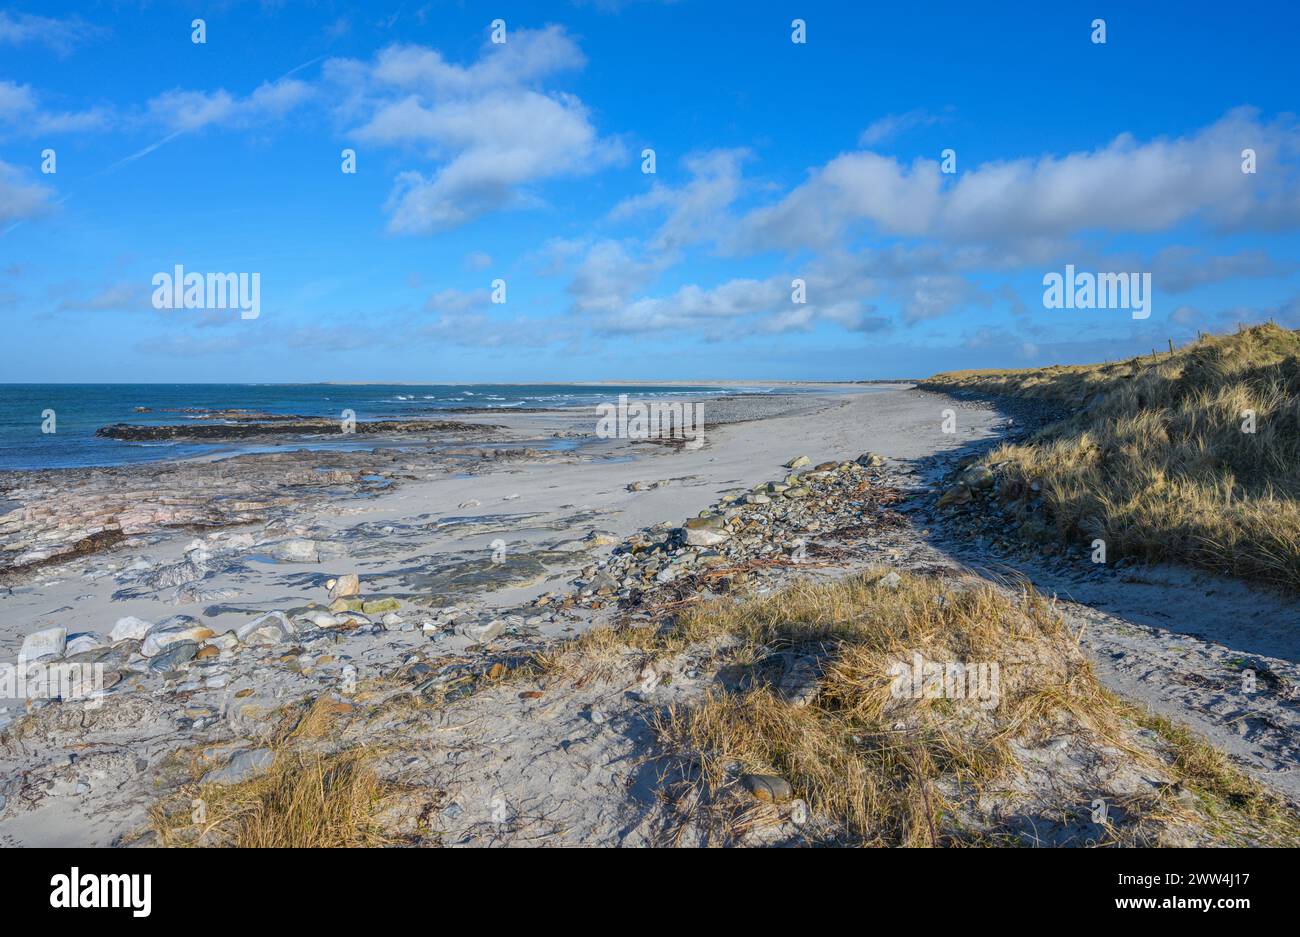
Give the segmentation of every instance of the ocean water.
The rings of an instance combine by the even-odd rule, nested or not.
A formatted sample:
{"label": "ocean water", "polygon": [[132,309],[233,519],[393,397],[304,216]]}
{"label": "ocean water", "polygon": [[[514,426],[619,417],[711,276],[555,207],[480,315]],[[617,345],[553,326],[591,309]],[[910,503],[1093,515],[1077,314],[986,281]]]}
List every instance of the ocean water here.
{"label": "ocean water", "polygon": [[[346,409],[354,410],[357,420],[438,418],[438,411],[471,407],[489,412],[496,409],[588,407],[617,400],[619,393],[640,400],[771,392],[771,387],[758,386],[721,389],[698,386],[526,385],[382,385],[184,384],[38,385],[0,384],[0,470],[116,465],[188,457],[218,451],[250,451],[267,448],[267,439],[239,443],[127,442],[96,437],[95,430],[111,423],[163,424],[184,422],[194,416],[172,411],[182,408],[237,409],[336,418]],[[312,440],[301,445],[360,445],[369,448],[368,442]],[[46,411],[54,411],[55,433],[42,432]]]}

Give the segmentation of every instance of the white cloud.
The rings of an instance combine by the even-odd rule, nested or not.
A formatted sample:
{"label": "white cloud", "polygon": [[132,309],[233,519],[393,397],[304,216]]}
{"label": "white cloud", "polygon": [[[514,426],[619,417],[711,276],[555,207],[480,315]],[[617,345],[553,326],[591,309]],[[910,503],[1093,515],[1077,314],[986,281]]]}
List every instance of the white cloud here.
{"label": "white cloud", "polygon": [[147,103],[148,119],[164,130],[174,132],[196,131],[213,124],[221,124],[243,126],[260,120],[280,118],[310,97],[313,90],[306,83],[293,79],[283,79],[279,81],[264,83],[242,99],[223,89],[210,92],[175,89],[154,97]]}
{"label": "white cloud", "polygon": [[649,211],[664,211],[666,219],[658,232],[648,242],[653,250],[671,252],[696,242],[713,238],[723,226],[731,222],[725,213],[741,192],[741,164],[751,156],[745,149],[711,151],[689,155],[682,162],[693,178],[681,188],[674,188],[657,183],[647,193],[624,200],[610,213],[613,219],[618,220]]}
{"label": "white cloud", "polygon": [[5,225],[44,214],[51,209],[51,198],[55,194],[53,188],[34,182],[28,181],[26,174],[16,167],[0,160],[0,225]]}
{"label": "white cloud", "polygon": [[916,128],[930,126],[942,121],[943,117],[921,110],[913,110],[900,114],[892,114],[876,120],[863,131],[859,138],[859,146],[874,146]]}
{"label": "white cloud", "polygon": [[8,81],[0,81],[0,129],[7,133],[25,136],[51,134],[87,132],[107,128],[112,121],[112,113],[104,108],[94,108],[78,112],[61,112],[42,109],[36,92],[28,85],[22,85]]}
{"label": "white cloud", "polygon": [[65,55],[78,45],[105,35],[107,31],[75,16],[67,19],[59,19],[30,14],[0,11],[0,44],[22,45],[31,43],[42,45],[60,55]]}
{"label": "white cloud", "polygon": [[[987,163],[962,171],[948,184],[936,161],[923,159],[906,166],[893,159],[865,151],[841,155],[811,173],[811,177],[776,204],[755,210],[742,220],[738,242],[749,249],[819,247],[832,245],[862,225],[887,235],[956,241],[989,242],[1068,237],[1087,232],[1159,232],[1193,219],[1219,227],[1252,225],[1293,226],[1300,223],[1300,188],[1294,158],[1300,147],[1300,133],[1292,117],[1263,125],[1252,110],[1238,109],[1194,135],[1141,142],[1126,133],[1096,151]],[[1241,150],[1253,147],[1266,170],[1254,175],[1241,173]]]}
{"label": "white cloud", "polygon": [[437,50],[407,45],[384,48],[370,64],[352,60],[330,60],[325,67],[326,77],[339,92],[338,116],[357,125],[352,134],[363,142],[412,150],[435,165],[431,168],[399,172],[385,210],[390,212],[389,231],[402,234],[428,234],[456,227],[493,210],[535,202],[527,186],[544,180],[586,174],[622,156],[622,146],[599,136],[583,103],[572,95],[539,87],[542,81],[564,71],[580,68],[586,62],[575,44],[558,26],[539,30],[514,30],[505,45],[487,44],[478,61],[466,67],[450,63]]}

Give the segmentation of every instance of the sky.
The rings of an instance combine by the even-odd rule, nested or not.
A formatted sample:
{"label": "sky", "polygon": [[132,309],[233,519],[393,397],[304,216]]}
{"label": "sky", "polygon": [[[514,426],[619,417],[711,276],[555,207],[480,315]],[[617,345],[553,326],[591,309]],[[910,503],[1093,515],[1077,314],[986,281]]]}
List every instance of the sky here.
{"label": "sky", "polygon": [[[434,383],[608,380],[852,380],[923,376],[942,370],[1115,360],[1265,319],[1300,328],[1300,60],[1297,4],[1045,3],[599,2],[24,3],[0,3],[0,313],[6,329],[0,383],[409,381]],[[1150,275],[1149,317],[1127,308],[1054,308],[1045,301],[1045,276],[1077,272]],[[198,308],[165,308],[154,278],[179,266],[187,273],[258,276],[257,317],[203,299]]]}

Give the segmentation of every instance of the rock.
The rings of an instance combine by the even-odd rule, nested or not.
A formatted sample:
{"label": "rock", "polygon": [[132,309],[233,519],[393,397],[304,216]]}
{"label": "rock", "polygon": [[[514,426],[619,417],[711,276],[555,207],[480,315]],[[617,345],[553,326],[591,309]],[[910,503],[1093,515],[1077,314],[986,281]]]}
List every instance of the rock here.
{"label": "rock", "polygon": [[286,562],[315,563],[319,562],[319,557],[317,545],[314,541],[302,539],[293,539],[280,542],[273,547],[272,554],[277,560]]}
{"label": "rock", "polygon": [[190,616],[180,615],[165,620],[156,625],[147,633],[141,646],[141,653],[146,657],[151,658],[159,654],[172,644],[183,641],[198,642],[214,636],[215,632]]}
{"label": "rock", "polygon": [[779,686],[779,693],[785,701],[796,707],[806,706],[815,699],[819,691],[820,668],[816,659],[810,656],[792,656],[787,659],[787,665]]}
{"label": "rock", "polygon": [[495,638],[504,632],[507,622],[503,619],[493,619],[487,622],[467,622],[456,626],[456,633],[476,643],[485,643]]}
{"label": "rock", "polygon": [[25,662],[32,662],[44,659],[50,659],[61,658],[65,653],[67,637],[67,628],[55,627],[42,630],[27,636],[23,641],[18,657]]}
{"label": "rock", "polygon": [[740,779],[741,783],[756,799],[771,803],[782,803],[789,800],[793,797],[793,788],[787,780],[778,776],[753,774],[745,774]]}
{"label": "rock", "polygon": [[938,502],[938,506],[943,507],[953,505],[959,505],[969,503],[972,499],[972,494],[970,488],[966,485],[962,483],[958,484],[947,490],[941,497]]}
{"label": "rock", "polygon": [[150,659],[149,669],[154,672],[160,673],[171,671],[194,658],[198,652],[199,646],[197,642],[192,640],[180,640],[170,644]]}
{"label": "rock", "polygon": [[114,642],[125,640],[132,640],[143,641],[149,630],[153,627],[153,623],[133,616],[126,616],[118,620],[110,633],[110,639]]}
{"label": "rock", "polygon": [[855,461],[860,465],[868,467],[876,467],[884,464],[884,458],[872,452],[868,451],[861,454]]}
{"label": "rock", "polygon": [[359,576],[355,574],[344,574],[329,584],[329,598],[338,599],[359,594],[360,590]]}
{"label": "rock", "polygon": [[713,546],[729,539],[731,535],[726,528],[726,518],[719,514],[704,514],[706,515],[690,519],[684,524],[685,543],[690,546]]}
{"label": "rock", "polygon": [[964,469],[959,480],[973,490],[983,490],[992,487],[994,480],[994,475],[991,469],[984,465],[977,464]]}
{"label": "rock", "polygon": [[65,655],[74,655],[95,649],[103,645],[102,637],[96,633],[79,633],[68,637],[65,647]]}
{"label": "rock", "polygon": [[470,499],[457,505],[459,509],[475,508],[481,506],[481,502],[476,499]]}
{"label": "rock", "polygon": [[833,471],[838,468],[838,463],[833,461],[817,464],[812,471],[816,472],[823,473]]}
{"label": "rock", "polygon": [[258,617],[240,627],[235,634],[240,642],[255,645],[280,643],[296,633],[296,629],[288,617],[281,612],[275,611]]}
{"label": "rock", "polygon": [[274,753],[266,748],[237,751],[230,759],[226,765],[208,772],[202,780],[202,784],[237,784],[266,774],[271,768],[274,762]]}
{"label": "rock", "polygon": [[792,459],[785,463],[784,467],[791,469],[797,469],[806,466],[811,465],[811,460],[807,455],[802,455]]}
{"label": "rock", "polygon": [[783,493],[783,497],[790,499],[798,499],[808,497],[812,494],[811,490],[806,487],[800,486],[797,486],[786,489]]}
{"label": "rock", "polygon": [[878,581],[878,585],[888,589],[896,590],[902,586],[902,578],[896,571],[890,571]]}
{"label": "rock", "polygon": [[685,528],[685,543],[689,546],[710,547],[725,542],[730,539],[730,535],[724,531],[719,531],[702,528]]}
{"label": "rock", "polygon": [[357,597],[352,597],[348,598],[339,598],[334,600],[327,609],[332,613],[346,612],[360,612],[364,604],[364,600]]}
{"label": "rock", "polygon": [[400,607],[400,603],[397,599],[390,597],[384,597],[367,601],[362,604],[361,611],[366,615],[381,614],[386,612],[397,611]]}

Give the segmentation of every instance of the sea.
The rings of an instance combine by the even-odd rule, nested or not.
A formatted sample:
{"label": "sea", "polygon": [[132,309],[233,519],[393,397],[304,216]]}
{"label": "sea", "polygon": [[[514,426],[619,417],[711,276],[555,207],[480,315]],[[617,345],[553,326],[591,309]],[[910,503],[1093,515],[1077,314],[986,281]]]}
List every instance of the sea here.
{"label": "sea", "polygon": [[[354,411],[357,421],[388,419],[437,419],[440,411],[468,409],[490,411],[529,408],[576,408],[616,402],[621,393],[635,400],[670,399],[774,392],[771,386],[734,387],[558,384],[521,385],[517,384],[395,385],[365,384],[0,384],[0,470],[109,466],[201,456],[217,452],[266,451],[275,448],[260,440],[208,443],[185,441],[124,442],[95,436],[96,429],[113,423],[170,424],[197,418],[185,409],[236,409],[339,419],[345,408]],[[302,447],[372,447],[364,440],[330,440],[321,438],[302,440]],[[451,417],[473,421],[474,415]]]}

